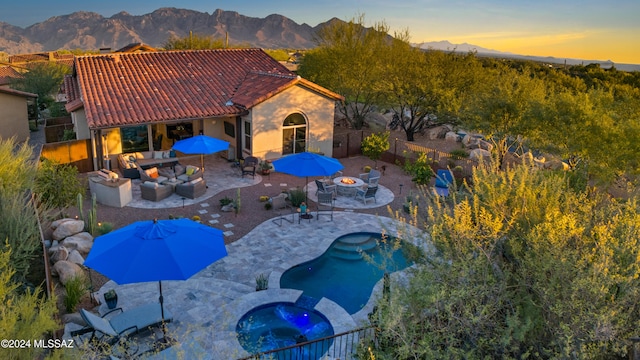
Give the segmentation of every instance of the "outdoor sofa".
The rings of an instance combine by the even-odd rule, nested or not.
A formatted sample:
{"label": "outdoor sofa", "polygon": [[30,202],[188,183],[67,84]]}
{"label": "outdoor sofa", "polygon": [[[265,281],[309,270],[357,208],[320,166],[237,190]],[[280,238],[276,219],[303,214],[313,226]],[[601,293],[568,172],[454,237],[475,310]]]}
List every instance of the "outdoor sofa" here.
{"label": "outdoor sofa", "polygon": [[176,156],[174,151],[168,150],[164,151],[150,151],[118,154],[118,161],[119,167],[124,177],[135,179],[140,177],[139,169],[146,169],[154,167],[173,166],[178,163],[178,159]]}

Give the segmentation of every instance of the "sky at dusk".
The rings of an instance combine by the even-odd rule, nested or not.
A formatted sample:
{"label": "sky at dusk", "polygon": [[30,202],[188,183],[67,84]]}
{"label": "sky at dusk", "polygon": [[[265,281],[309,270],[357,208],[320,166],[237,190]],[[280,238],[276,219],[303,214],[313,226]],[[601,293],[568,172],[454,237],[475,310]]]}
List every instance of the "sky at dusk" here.
{"label": "sky at dusk", "polygon": [[0,9],[0,21],[23,28],[54,16],[66,15],[76,11],[91,11],[109,17],[123,10],[133,15],[142,15],[162,7],[175,7],[211,13],[217,9],[237,12],[246,16],[263,18],[271,14],[281,14],[300,24],[304,23],[315,26],[334,17],[347,21],[364,14],[367,27],[383,20],[390,28],[390,32],[408,30],[414,43],[446,40],[455,44],[467,43],[489,49],[523,55],[546,56],[592,60],[610,60],[616,63],[640,64],[640,0],[626,0],[597,1],[589,0],[540,0],[536,1],[514,0],[395,0],[391,1],[373,0],[326,0],[304,1],[280,0],[276,2],[248,0],[238,0],[225,2],[188,0],[174,1],[151,0],[65,1],[26,0],[9,2]]}

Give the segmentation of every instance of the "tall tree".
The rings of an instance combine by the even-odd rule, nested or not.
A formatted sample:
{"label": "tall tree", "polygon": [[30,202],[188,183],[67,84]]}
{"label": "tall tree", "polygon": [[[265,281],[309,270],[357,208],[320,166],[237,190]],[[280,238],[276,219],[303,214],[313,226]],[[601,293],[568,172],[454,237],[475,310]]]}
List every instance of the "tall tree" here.
{"label": "tall tree", "polygon": [[442,122],[459,123],[458,116],[466,102],[467,95],[473,91],[473,85],[480,74],[479,65],[472,53],[461,55],[453,52],[427,51],[413,47],[408,41],[408,34],[394,40],[391,46],[391,51],[387,53],[390,57],[385,60],[385,74],[381,80],[384,84],[385,98],[385,104],[393,109],[400,126],[404,131],[408,141],[413,141],[415,134],[430,126],[434,126]]}
{"label": "tall tree", "polygon": [[366,28],[364,22],[364,15],[348,22],[336,21],[323,28],[318,32],[316,40],[318,46],[305,54],[298,71],[300,75],[308,79],[332,90],[344,96],[346,100],[340,104],[339,111],[345,117],[352,127],[359,129],[364,126],[367,115],[374,110],[374,106],[378,104],[382,94],[380,90],[380,81],[382,74],[382,65],[380,60],[384,52],[388,50],[390,38],[388,34],[388,27],[384,22],[376,23],[372,28]]}
{"label": "tall tree", "polygon": [[68,66],[51,62],[39,62],[29,66],[29,71],[25,72],[22,77],[13,79],[10,85],[15,89],[37,94],[41,110],[48,107],[55,102],[54,96],[60,87],[64,79],[65,75],[69,74],[71,70]]}

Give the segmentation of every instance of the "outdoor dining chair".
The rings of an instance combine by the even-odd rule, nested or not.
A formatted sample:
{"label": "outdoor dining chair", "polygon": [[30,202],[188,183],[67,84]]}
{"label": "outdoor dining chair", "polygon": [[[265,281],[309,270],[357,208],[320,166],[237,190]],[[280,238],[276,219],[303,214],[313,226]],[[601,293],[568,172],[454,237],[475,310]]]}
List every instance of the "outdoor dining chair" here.
{"label": "outdoor dining chair", "polygon": [[376,194],[378,189],[377,185],[372,187],[368,187],[365,189],[357,189],[356,196],[355,194],[355,199],[360,199],[366,204],[369,199],[373,199],[375,203],[376,201]]}
{"label": "outdoor dining chair", "polygon": [[320,215],[330,215],[331,222],[333,219],[334,197],[332,192],[318,192],[317,211],[316,210],[318,220],[320,219]]}
{"label": "outdoor dining chair", "polygon": [[328,185],[325,183],[319,180],[315,180],[316,186],[317,186],[316,195],[319,195],[320,192],[327,192],[332,193],[334,198],[337,196],[337,186],[335,185]]}

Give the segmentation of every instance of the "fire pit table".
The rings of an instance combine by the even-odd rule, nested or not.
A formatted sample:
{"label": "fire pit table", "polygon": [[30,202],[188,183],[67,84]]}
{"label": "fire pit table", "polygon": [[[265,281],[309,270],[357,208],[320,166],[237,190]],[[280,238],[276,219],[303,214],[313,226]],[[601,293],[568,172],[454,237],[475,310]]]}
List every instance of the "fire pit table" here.
{"label": "fire pit table", "polygon": [[337,184],[337,191],[338,195],[345,196],[355,196],[357,189],[364,185],[364,181],[360,178],[347,176],[342,176],[334,179],[333,181],[336,186]]}

